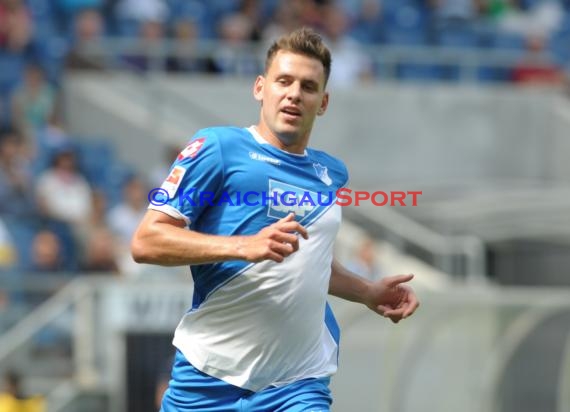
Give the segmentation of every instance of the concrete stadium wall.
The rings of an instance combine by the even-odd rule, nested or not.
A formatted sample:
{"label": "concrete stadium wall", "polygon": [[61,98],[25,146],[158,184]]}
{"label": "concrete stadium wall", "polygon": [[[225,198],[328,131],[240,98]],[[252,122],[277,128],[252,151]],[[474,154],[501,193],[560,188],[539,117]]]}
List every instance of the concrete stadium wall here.
{"label": "concrete stadium wall", "polygon": [[[351,170],[351,186],[376,188],[380,185],[395,186],[403,183],[413,185],[462,181],[493,182],[499,180],[570,180],[570,167],[564,157],[570,147],[570,135],[567,131],[570,120],[570,100],[551,91],[482,86],[415,86],[392,84],[373,84],[353,89],[332,91],[329,111],[316,122],[311,146],[326,150],[344,159]],[[197,129],[214,125],[234,124],[248,126],[257,122],[259,107],[252,97],[252,81],[187,76],[142,78],[108,75],[102,78],[81,76],[70,79],[67,96],[69,120],[73,132],[108,135],[117,143],[123,156],[143,169],[151,162],[157,162],[159,143],[173,141],[183,144]]]}

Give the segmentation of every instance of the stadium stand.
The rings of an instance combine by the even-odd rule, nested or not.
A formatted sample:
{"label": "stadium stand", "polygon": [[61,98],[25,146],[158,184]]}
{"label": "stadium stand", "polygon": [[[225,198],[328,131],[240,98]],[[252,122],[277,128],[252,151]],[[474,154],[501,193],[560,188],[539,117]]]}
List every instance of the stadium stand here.
{"label": "stadium stand", "polygon": [[[123,185],[134,176],[149,177],[166,144],[182,145],[187,134],[205,124],[251,121],[250,112],[233,113],[234,102],[249,92],[249,78],[264,66],[260,51],[276,34],[304,24],[323,30],[327,7],[341,7],[349,20],[344,34],[371,61],[373,78],[355,79],[353,84],[365,86],[352,95],[339,87],[340,102],[330,124],[320,129],[335,153],[343,154],[351,164],[376,164],[387,185],[430,182],[439,199],[426,199],[424,208],[406,213],[347,211],[348,218],[360,227],[347,225],[341,234],[341,252],[347,261],[364,227],[379,240],[385,270],[422,272],[419,286],[428,309],[413,327],[390,334],[371,319],[337,301],[333,304],[347,333],[345,372],[337,379],[338,411],[353,409],[364,412],[381,410],[504,411],[570,410],[567,387],[570,380],[567,277],[568,250],[567,207],[568,99],[564,94],[570,70],[570,1],[559,0],[546,13],[540,0],[520,0],[507,9],[504,2],[389,0],[242,1],[146,0],[139,10],[135,0],[15,0],[0,3],[0,123],[3,138],[17,128],[23,143],[15,157],[27,182],[23,189],[0,173],[0,217],[16,253],[13,263],[0,269],[0,371],[16,364],[23,371],[25,387],[46,395],[52,412],[153,411],[149,394],[161,361],[168,358],[167,341],[192,292],[187,278],[153,282],[154,277],[171,276],[164,271],[131,273],[132,262],[119,262],[117,273],[102,278],[78,272],[84,261],[88,235],[97,227],[107,230],[106,213],[121,202]],[[78,231],[65,222],[46,217],[37,205],[26,205],[25,198],[34,198],[34,182],[50,165],[54,153],[70,146],[76,155],[80,172],[101,199],[103,214]],[[55,95],[51,104],[33,91],[24,99],[32,116],[48,106],[52,109],[41,124],[23,128],[14,103],[30,66],[38,66]],[[55,236],[55,245],[41,253],[57,255],[53,274],[34,267],[34,239],[47,232]],[[520,66],[530,62],[531,74],[545,69],[554,76],[538,78],[539,91],[509,91],[520,82]],[[353,179],[368,190],[378,186],[378,176],[357,166]],[[461,186],[447,180],[450,170],[458,170],[457,179],[499,182],[496,187]],[[495,286],[499,285],[554,285],[563,290],[507,290]],[[350,125],[368,152],[361,154],[342,135]],[[357,386],[360,365],[377,364],[379,372]],[[464,370],[474,370],[463,389],[454,385]],[[527,46],[536,32],[544,45],[535,53]],[[506,189],[517,207],[495,201]],[[19,21],[18,29],[4,30],[7,15]],[[356,104],[363,109],[352,118],[342,116]],[[365,119],[379,119],[383,127],[364,127]],[[457,389],[451,394],[437,393],[437,384]],[[535,190],[535,183],[552,185],[552,190]],[[524,18],[525,25],[512,24],[514,15]],[[399,130],[393,142],[382,134]],[[455,290],[457,284],[473,285],[474,289]],[[401,389],[408,380],[412,382],[408,394]],[[412,169],[426,181],[413,180]],[[19,190],[23,197],[16,199],[10,190]],[[137,365],[136,356],[144,357],[148,362]],[[441,371],[434,376],[432,358]],[[414,113],[414,122],[401,113]],[[60,351],[52,344],[64,340]],[[539,366],[528,359],[545,360]],[[363,397],[353,398],[363,388]]]}

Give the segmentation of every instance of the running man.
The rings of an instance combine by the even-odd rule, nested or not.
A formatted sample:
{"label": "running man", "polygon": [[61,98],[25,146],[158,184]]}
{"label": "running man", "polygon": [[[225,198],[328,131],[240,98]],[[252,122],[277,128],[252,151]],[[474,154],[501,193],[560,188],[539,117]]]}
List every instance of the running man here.
{"label": "running man", "polygon": [[199,130],[178,157],[161,188],[169,197],[165,204],[151,205],[133,238],[132,251],[135,261],[168,266],[190,265],[194,281],[193,304],[176,329],[173,343],[177,350],[170,382],[162,402],[162,412],[199,411],[224,412],[329,411],[332,401],[328,382],[337,369],[339,330],[327,300],[328,294],[363,304],[377,313],[397,322],[412,315],[418,306],[417,298],[407,283],[414,275],[389,276],[375,282],[358,277],[339,264],[333,257],[334,242],[341,220],[341,207],[334,202],[334,193],[348,183],[348,172],[341,161],[323,152],[307,148],[315,118],[326,113],[329,97],[326,87],[331,67],[331,56],[320,36],[310,29],[299,29],[275,42],[268,50],[264,74],[256,78],[252,93],[261,106],[258,124],[247,128],[217,127]]}

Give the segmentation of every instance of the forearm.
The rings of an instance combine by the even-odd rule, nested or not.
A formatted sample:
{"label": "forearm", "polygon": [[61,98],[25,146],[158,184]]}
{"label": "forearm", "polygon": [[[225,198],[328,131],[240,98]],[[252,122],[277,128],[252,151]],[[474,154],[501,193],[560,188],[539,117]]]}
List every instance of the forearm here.
{"label": "forearm", "polygon": [[337,261],[334,258],[331,268],[331,277],[329,283],[329,294],[347,300],[360,303],[364,303],[368,293],[369,293],[371,282],[361,277],[354,274],[344,267]]}
{"label": "forearm", "polygon": [[227,260],[240,259],[240,237],[233,237],[209,235],[189,230],[182,227],[177,227],[167,223],[154,222],[147,225],[142,225],[134,235],[131,247],[134,259],[139,263],[147,263],[168,266],[177,266],[208,263]]}

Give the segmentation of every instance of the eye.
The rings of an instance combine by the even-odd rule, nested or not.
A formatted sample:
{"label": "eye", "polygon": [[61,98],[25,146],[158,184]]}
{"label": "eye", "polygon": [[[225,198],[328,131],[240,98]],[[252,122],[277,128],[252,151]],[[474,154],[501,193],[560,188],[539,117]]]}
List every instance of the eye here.
{"label": "eye", "polygon": [[307,91],[310,92],[314,92],[318,91],[318,86],[312,83],[306,83],[303,88]]}

